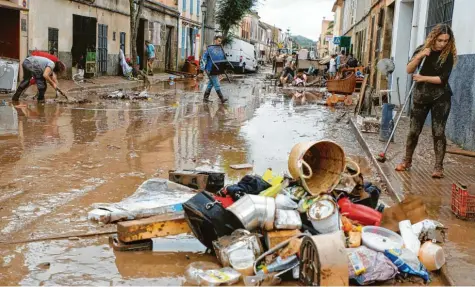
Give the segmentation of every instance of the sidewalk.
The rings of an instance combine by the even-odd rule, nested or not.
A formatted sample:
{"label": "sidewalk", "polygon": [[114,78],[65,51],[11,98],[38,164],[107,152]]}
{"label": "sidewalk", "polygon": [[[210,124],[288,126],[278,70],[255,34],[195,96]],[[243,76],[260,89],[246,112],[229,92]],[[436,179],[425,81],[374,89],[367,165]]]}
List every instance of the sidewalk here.
{"label": "sidewalk", "polygon": [[[442,273],[448,283],[459,285],[473,285],[475,265],[475,222],[465,221],[456,218],[451,211],[451,187],[454,182],[460,182],[469,186],[470,193],[475,194],[475,158],[446,154],[444,165],[445,171],[445,179],[431,179],[434,163],[434,156],[431,131],[430,125],[425,127],[420,137],[418,146],[415,152],[412,169],[407,172],[397,172],[393,169],[404,157],[406,136],[409,129],[409,118],[402,118],[395,135],[395,143],[391,145],[386,155],[388,160],[384,163],[377,162],[375,156],[384,149],[385,143],[379,141],[379,134],[362,133],[357,127],[355,117],[350,123],[360,143],[387,184],[388,191],[393,194],[395,198],[401,198],[406,194],[421,196],[425,201],[429,217],[443,223],[448,229],[447,242],[443,245],[447,260],[446,268]],[[448,143],[448,147],[457,147],[452,143]]]}
{"label": "sidewalk", "polygon": [[[121,76],[102,76],[96,78],[90,79],[86,79],[85,78],[86,82],[76,84],[73,80],[59,79],[59,87],[65,92],[69,92],[69,93],[81,91],[88,91],[93,90],[113,88],[117,89],[124,88],[131,88],[143,85],[143,81],[139,80],[128,80]],[[166,73],[159,73],[149,77],[151,84],[155,84],[161,82],[168,81],[171,76],[175,77],[176,80],[180,79],[180,76],[178,76]],[[25,95],[29,96],[36,94],[37,88],[31,86],[26,90]],[[52,88],[48,87],[48,92],[51,92]]]}

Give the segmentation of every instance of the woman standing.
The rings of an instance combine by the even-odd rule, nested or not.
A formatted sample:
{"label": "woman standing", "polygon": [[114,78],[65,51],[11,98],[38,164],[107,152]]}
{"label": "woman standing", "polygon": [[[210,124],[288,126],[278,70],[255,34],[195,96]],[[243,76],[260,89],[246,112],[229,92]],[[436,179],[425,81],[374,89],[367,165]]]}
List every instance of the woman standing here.
{"label": "woman standing", "polygon": [[407,73],[410,74],[414,73],[425,57],[424,65],[421,67],[420,74],[414,74],[413,79],[416,83],[413,93],[413,105],[410,117],[410,129],[407,139],[405,159],[395,167],[397,171],[403,171],[407,170],[411,167],[413,155],[418,142],[419,136],[422,130],[427,116],[430,110],[432,119],[432,129],[435,157],[435,164],[434,171],[432,175],[433,178],[443,178],[443,164],[446,148],[446,141],[445,130],[446,124],[451,108],[451,100],[452,92],[448,83],[449,78],[453,67],[456,63],[457,59],[457,54],[455,41],[453,32],[449,26],[445,24],[439,24],[431,31],[426,40],[425,44],[417,48],[412,58],[407,66]]}

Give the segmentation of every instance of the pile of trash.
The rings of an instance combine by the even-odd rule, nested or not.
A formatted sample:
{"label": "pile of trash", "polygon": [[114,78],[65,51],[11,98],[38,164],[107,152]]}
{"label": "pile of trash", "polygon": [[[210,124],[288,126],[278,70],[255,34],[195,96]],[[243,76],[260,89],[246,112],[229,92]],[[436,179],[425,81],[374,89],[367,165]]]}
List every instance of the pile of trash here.
{"label": "pile of trash", "polygon": [[[400,205],[389,207],[379,200],[381,189],[369,182],[365,182],[357,164],[348,159],[339,145],[330,141],[298,143],[290,153],[289,164],[290,175],[277,175],[270,168],[262,175],[250,174],[243,177],[238,183],[224,186],[224,173],[193,171],[170,171],[169,181],[154,179],[160,190],[169,190],[174,184],[182,186],[179,207],[172,211],[148,205],[148,211],[184,213],[187,225],[196,238],[207,248],[207,252],[215,255],[220,265],[207,262],[194,262],[188,266],[185,272],[187,283],[195,285],[229,285],[242,281],[246,286],[275,285],[282,281],[297,280],[304,285],[332,285],[347,286],[351,283],[366,285],[398,278],[403,279],[413,276],[419,277],[427,283],[430,279],[429,271],[439,270],[445,263],[444,251],[436,242],[443,243],[445,228],[439,223],[430,219],[411,224]],[[95,212],[95,217],[118,218],[136,217],[144,212],[123,210],[124,203],[102,208],[102,213]],[[183,187],[199,191],[192,195]],[[168,197],[172,199],[172,193],[167,191]],[[133,205],[129,197],[128,205]]]}
{"label": "pile of trash", "polygon": [[147,92],[149,91],[145,90],[141,92],[132,92],[134,91],[127,92],[121,89],[110,93],[100,96],[100,98],[105,99],[110,99],[131,100],[147,100],[151,98],[151,95]]}

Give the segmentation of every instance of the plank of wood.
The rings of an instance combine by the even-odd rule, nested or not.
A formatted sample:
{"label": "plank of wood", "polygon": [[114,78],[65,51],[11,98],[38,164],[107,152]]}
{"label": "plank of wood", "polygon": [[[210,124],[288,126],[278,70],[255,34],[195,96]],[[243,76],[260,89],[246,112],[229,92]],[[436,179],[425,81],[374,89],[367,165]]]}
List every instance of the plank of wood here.
{"label": "plank of wood", "polygon": [[246,164],[240,164],[230,165],[231,168],[234,169],[238,170],[243,169],[252,169],[253,167],[253,165],[248,163],[244,163]]}
{"label": "plank of wood", "polygon": [[475,152],[471,151],[464,150],[460,149],[452,148],[450,148],[446,150],[446,153],[460,155],[471,157],[475,157]]}
{"label": "plank of wood", "polygon": [[355,108],[355,115],[359,115],[361,112],[363,102],[366,89],[367,83],[369,77],[370,76],[366,74],[364,78],[363,82],[361,85],[360,91],[360,95],[358,101],[358,103]]}
{"label": "plank of wood", "polygon": [[125,243],[166,236],[187,233],[192,233],[186,221],[183,213],[176,213],[174,214],[170,214],[160,215],[144,219],[120,222],[117,225],[118,240]]}

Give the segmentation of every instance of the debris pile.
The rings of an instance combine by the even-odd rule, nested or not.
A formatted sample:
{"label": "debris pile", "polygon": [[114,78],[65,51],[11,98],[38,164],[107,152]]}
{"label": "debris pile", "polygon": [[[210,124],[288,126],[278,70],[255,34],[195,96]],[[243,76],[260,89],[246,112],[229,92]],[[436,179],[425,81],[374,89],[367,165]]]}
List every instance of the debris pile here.
{"label": "debris pile", "polygon": [[129,91],[129,92],[122,90],[118,90],[111,93],[104,95],[100,96],[100,98],[105,99],[127,100],[147,100],[153,96],[149,94],[147,90],[145,90],[141,92],[137,92]]}
{"label": "debris pile", "polygon": [[381,189],[369,182],[365,182],[358,165],[350,160],[339,145],[330,141],[300,143],[295,145],[290,154],[288,163],[290,175],[279,175],[269,168],[263,175],[247,174],[238,183],[225,185],[225,173],[189,170],[169,172],[169,179],[150,179],[143,184],[134,195],[117,204],[96,205],[97,209],[90,212],[89,217],[102,222],[125,220],[117,224],[118,235],[111,237],[110,243],[117,250],[149,249],[151,245],[145,243],[152,238],[191,233],[207,248],[207,252],[215,255],[219,265],[205,262],[192,262],[184,272],[188,283],[195,285],[228,285],[240,282],[247,286],[274,285],[284,281],[297,280],[303,285],[331,285],[346,286],[350,284],[365,285],[391,280],[397,277],[401,280],[414,276],[420,277],[427,283],[430,279],[430,272],[440,269],[445,263],[444,250],[436,243],[444,243],[445,228],[438,222],[426,219],[427,215],[421,199],[409,198],[390,208],[379,200]]}

